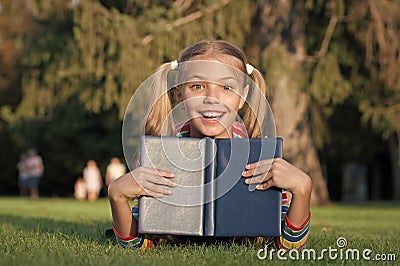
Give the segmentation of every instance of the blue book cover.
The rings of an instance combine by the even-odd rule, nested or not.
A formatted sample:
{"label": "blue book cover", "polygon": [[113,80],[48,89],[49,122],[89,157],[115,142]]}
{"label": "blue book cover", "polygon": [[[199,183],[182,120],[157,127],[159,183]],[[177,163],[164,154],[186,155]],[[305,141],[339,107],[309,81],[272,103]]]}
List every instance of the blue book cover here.
{"label": "blue book cover", "polygon": [[143,136],[141,140],[141,146],[140,157],[141,165],[173,172],[175,176],[174,180],[177,184],[172,195],[167,195],[160,199],[143,196],[139,198],[139,234],[168,234],[200,236],[232,237],[237,236],[279,236],[281,232],[281,189],[273,188],[263,191],[255,190],[255,185],[246,185],[241,175],[248,163],[273,158],[282,157],[282,138],[242,139],[183,138],[169,137]]}

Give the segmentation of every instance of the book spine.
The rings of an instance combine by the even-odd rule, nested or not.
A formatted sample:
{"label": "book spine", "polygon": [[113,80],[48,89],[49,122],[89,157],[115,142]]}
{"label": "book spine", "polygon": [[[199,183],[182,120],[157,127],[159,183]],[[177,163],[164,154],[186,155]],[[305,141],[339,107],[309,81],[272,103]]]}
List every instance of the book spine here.
{"label": "book spine", "polygon": [[283,139],[281,138],[276,138],[276,147],[275,156],[273,157],[278,158],[282,158],[283,156]]}
{"label": "book spine", "polygon": [[204,223],[204,236],[214,236],[215,226],[215,204],[214,200],[215,194],[215,186],[214,182],[216,169],[215,159],[216,153],[216,147],[214,139],[206,138],[206,144],[204,160],[205,166],[204,194],[204,217],[203,215]]}
{"label": "book spine", "polygon": [[[141,152],[139,154],[139,162],[142,167],[145,163],[144,161],[145,159],[145,150],[141,148],[141,147],[145,147],[145,136],[142,135],[140,138],[140,147]],[[138,206],[139,208],[138,213],[138,217],[142,217],[141,213],[142,211],[143,210],[139,207],[143,204],[144,204],[143,200],[144,201],[143,197],[139,197],[138,202]],[[142,226],[143,228],[142,220],[140,219],[138,219],[138,230],[140,233]]]}

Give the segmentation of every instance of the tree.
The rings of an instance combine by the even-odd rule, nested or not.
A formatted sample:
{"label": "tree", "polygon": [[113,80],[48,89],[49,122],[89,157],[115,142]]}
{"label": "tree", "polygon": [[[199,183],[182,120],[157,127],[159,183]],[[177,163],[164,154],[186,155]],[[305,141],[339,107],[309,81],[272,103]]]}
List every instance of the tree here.
{"label": "tree", "polygon": [[[282,43],[280,48],[274,45],[278,39],[261,32],[249,32],[251,16],[255,14],[255,6],[247,1],[220,1],[208,6],[198,1],[193,1],[183,9],[171,2],[165,1],[165,6],[158,8],[158,16],[153,18],[145,8],[141,15],[133,18],[138,24],[146,17],[147,28],[141,28],[142,32],[135,32],[134,36],[146,34],[139,43],[135,38],[135,42],[141,49],[141,61],[152,62],[159,64],[166,60],[172,60],[184,46],[196,40],[197,35],[205,37],[210,36],[217,36],[242,46],[248,41],[256,39],[258,35],[270,38],[270,42],[267,49],[257,56],[263,56],[269,52],[273,53],[277,51],[284,57],[286,53],[284,48],[298,42],[301,47],[297,47],[299,53],[305,52],[305,43],[299,43],[299,39],[304,41],[304,35],[293,34],[293,43]],[[312,142],[309,124],[307,119],[308,105],[307,93],[298,88],[304,87],[307,79],[292,79],[289,73],[296,73],[297,78],[305,74],[292,71],[301,67],[301,62],[288,58],[290,63],[281,69],[288,77],[281,77],[273,82],[283,85],[273,91],[275,99],[280,98],[272,104],[278,123],[278,129],[285,139],[286,156],[291,161],[308,172],[313,178],[314,184],[313,202],[318,203],[326,203],[329,198],[323,179],[315,148]],[[265,30],[270,30],[278,25],[282,17],[287,21],[287,25],[297,21],[297,17],[290,17],[289,13],[294,11],[279,6],[278,10],[288,12],[275,17],[275,23],[270,21],[264,26],[272,26]],[[268,58],[266,62],[255,57],[254,62],[262,62],[267,65],[268,73],[272,73],[281,67],[278,60],[272,61]],[[287,104],[294,107],[290,114],[287,107],[278,93],[285,91],[285,99],[292,99]],[[153,25],[163,25],[164,16],[168,18],[172,13],[172,22],[167,21],[165,27],[159,27],[155,30]],[[259,41],[254,44],[265,47],[265,43]],[[297,7],[299,18],[304,11]],[[229,14],[242,13],[241,18]],[[294,80],[290,83],[281,84],[285,80]],[[181,15],[174,19],[174,11]],[[274,36],[280,36],[281,32],[276,31]],[[152,15],[156,9],[153,5],[151,9]],[[98,27],[97,31],[102,32],[106,30]],[[304,144],[299,146],[295,139]],[[259,11],[261,17],[266,14]],[[293,120],[292,114],[296,114],[296,118]],[[90,41],[91,45],[97,41]],[[187,9],[191,10],[187,15]],[[250,10],[248,14],[245,10]],[[91,16],[87,14],[83,17]],[[292,90],[292,94],[287,90]],[[298,129],[298,125],[303,126]]]}
{"label": "tree", "polygon": [[[21,80],[20,84],[23,94],[21,101],[15,109],[9,105],[2,108],[2,117],[7,123],[8,130],[12,133],[12,147],[21,151],[34,146],[44,158],[45,168],[45,175],[41,182],[41,191],[48,195],[67,195],[72,192],[73,184],[75,180],[81,173],[87,159],[94,159],[105,166],[112,156],[122,156],[120,127],[122,122],[118,120],[118,109],[114,106],[108,106],[100,110],[95,108],[103,103],[96,102],[96,98],[85,99],[91,97],[97,86],[103,86],[102,82],[96,84],[90,75],[80,75],[81,68],[78,47],[73,38],[73,23],[71,1],[58,1],[56,5],[49,1],[32,1],[26,8],[27,16],[34,25],[28,29],[14,34],[16,39],[21,42],[14,42],[14,47],[20,47],[21,58],[20,69]],[[20,1],[22,5],[27,1]]]}
{"label": "tree", "polygon": [[364,63],[367,69],[370,80],[370,84],[364,84],[364,90],[358,92],[360,110],[362,111],[364,122],[370,122],[375,130],[382,133],[385,138],[389,138],[389,146],[392,170],[393,188],[392,193],[394,199],[400,200],[400,124],[398,123],[400,112],[400,44],[400,10],[399,1],[374,1],[370,0],[364,2],[352,1],[349,7],[349,31],[353,33],[359,41],[365,44],[363,51],[364,53]]}
{"label": "tree", "polygon": [[[327,203],[328,197],[313,143],[311,139],[310,122],[308,118],[309,97],[305,88],[307,81],[309,65],[301,60],[305,57],[305,42],[304,25],[300,20],[306,17],[304,4],[284,6],[284,2],[276,1],[276,6],[272,6],[275,2],[259,1],[255,4],[249,1],[163,1],[161,5],[145,1],[136,1],[134,5],[129,1],[113,2],[112,1],[79,1],[75,6],[71,6],[69,0],[54,7],[36,2],[35,17],[42,27],[33,33],[31,41],[25,43],[25,56],[22,84],[24,95],[21,103],[14,112],[9,108],[2,108],[2,115],[16,132],[20,132],[21,139],[26,141],[28,132],[32,136],[32,124],[26,121],[36,121],[36,125],[41,125],[40,120],[53,121],[62,107],[71,108],[71,102],[81,103],[85,109],[75,108],[76,117],[85,112],[100,115],[117,107],[121,119],[133,90],[155,70],[158,64],[175,59],[180,51],[189,44],[204,38],[222,38],[244,48],[251,56],[251,60],[254,65],[266,71],[267,79],[273,84],[272,99],[279,133],[285,138],[286,157],[309,173],[314,181],[313,201],[320,203]],[[267,10],[277,7],[278,12],[274,15]],[[36,126],[36,134],[40,140],[40,127]],[[285,104],[295,107],[288,113]],[[254,22],[260,23],[257,33]],[[69,116],[69,123],[74,124],[74,120]],[[272,15],[268,20],[262,15]],[[40,33],[45,30],[46,36]],[[284,102],[281,97],[289,101]]]}
{"label": "tree", "polygon": [[[337,110],[337,106],[350,103],[359,109],[362,117],[363,127],[372,128],[381,135],[383,139],[387,139],[390,156],[393,185],[393,198],[400,198],[399,137],[399,125],[398,121],[400,96],[399,43],[400,37],[399,30],[400,10],[398,1],[309,1],[310,5],[308,29],[309,33],[308,44],[309,54],[316,53],[308,60],[317,62],[314,69],[309,91],[312,98],[312,103],[311,107],[314,132],[323,132],[313,136],[318,147],[330,141],[329,133],[333,130],[328,128],[326,122]],[[319,26],[323,20],[327,21],[327,29],[320,48],[318,52],[320,30]],[[381,149],[375,142],[368,144],[370,150],[377,150]],[[362,144],[364,140],[358,140],[356,149],[363,149]],[[357,150],[349,153],[357,154]],[[369,136],[363,135],[365,140]]]}
{"label": "tree", "polygon": [[[129,99],[135,88],[155,70],[157,65],[164,61],[168,56],[176,57],[182,45],[171,45],[170,37],[176,42],[184,40],[184,46],[196,39],[198,34],[202,35],[212,24],[209,19],[212,13],[229,2],[218,3],[194,12],[196,18],[208,16],[207,20],[193,32],[187,24],[192,20],[192,15],[183,20],[176,19],[183,13],[187,12],[191,6],[181,5],[172,1],[165,1],[165,5],[160,6],[143,1],[141,10],[127,9],[134,17],[127,16],[111,6],[106,7],[97,1],[80,1],[73,5],[68,1],[60,1],[54,6],[51,1],[31,1],[27,13],[37,26],[17,36],[22,39],[21,44],[21,86],[23,96],[18,106],[14,109],[9,105],[1,108],[1,115],[13,135],[13,139],[17,147],[22,150],[34,145],[44,157],[46,169],[44,180],[48,194],[65,194],[79,173],[85,160],[93,157],[105,163],[106,157],[122,155],[120,137],[121,121],[114,116],[117,110],[121,120]],[[182,27],[193,34],[189,37],[183,32],[176,34],[175,27]],[[222,34],[230,34],[227,24],[223,24]],[[165,37],[152,41],[152,36],[159,35]],[[160,30],[160,21],[167,26]],[[192,2],[193,5],[202,6],[201,2]],[[231,16],[230,20],[240,26]],[[174,22],[165,24],[169,19]]]}
{"label": "tree", "polygon": [[302,1],[257,1],[257,9],[253,18],[253,32],[249,35],[249,40],[258,40],[254,43],[248,42],[248,48],[254,61],[259,63],[266,74],[267,80],[271,88],[272,109],[273,109],[278,132],[285,139],[285,157],[295,165],[302,169],[310,175],[313,181],[312,203],[325,204],[329,201],[329,197],[314,144],[312,139],[311,122],[309,118],[310,98],[310,93],[307,89],[308,81],[312,73],[312,66],[307,60],[307,51],[305,29],[307,18],[306,8]]}
{"label": "tree", "polygon": [[[22,61],[21,50],[24,34],[33,27],[33,23],[30,18],[26,4],[22,1],[1,1],[0,4],[0,107],[7,105],[14,109],[18,104],[21,98],[20,81],[21,59]],[[15,146],[12,139],[11,134],[4,119],[0,118],[0,149],[7,152],[0,153],[0,176],[9,178],[3,178],[4,182],[0,189],[5,193],[9,193],[17,187],[17,176],[15,164],[18,160],[20,150],[8,148]]]}
{"label": "tree", "polygon": [[[251,48],[255,58],[262,58],[263,68],[273,88],[272,101],[279,128],[286,130],[286,140],[313,137],[313,143],[321,149],[330,139],[327,122],[338,106],[345,104],[349,98],[358,105],[366,126],[370,125],[385,137],[389,137],[389,146],[393,176],[393,197],[398,199],[400,194],[399,141],[399,123],[397,122],[399,113],[400,63],[399,42],[400,38],[399,29],[400,9],[397,1],[328,1],[258,1],[258,9],[259,19],[255,19],[253,26],[254,32],[262,32],[261,37],[253,37],[262,45]],[[307,150],[309,140],[302,140],[293,152],[289,147],[289,157],[304,158],[296,155]],[[277,108],[275,98],[283,105]],[[316,157],[311,151],[310,158]],[[308,166],[303,161],[298,164]],[[294,109],[286,108],[295,105]],[[291,137],[302,132],[295,138]],[[320,171],[314,172],[318,176]]]}

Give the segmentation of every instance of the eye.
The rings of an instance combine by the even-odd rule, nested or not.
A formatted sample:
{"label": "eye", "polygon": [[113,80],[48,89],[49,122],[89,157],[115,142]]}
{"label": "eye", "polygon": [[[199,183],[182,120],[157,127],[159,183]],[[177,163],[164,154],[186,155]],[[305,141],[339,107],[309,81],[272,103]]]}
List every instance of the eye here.
{"label": "eye", "polygon": [[233,87],[229,85],[225,85],[224,84],[223,89],[229,91],[233,90]]}
{"label": "eye", "polygon": [[206,87],[202,84],[195,83],[197,84],[192,84],[190,87],[191,89],[198,90],[204,89]]}

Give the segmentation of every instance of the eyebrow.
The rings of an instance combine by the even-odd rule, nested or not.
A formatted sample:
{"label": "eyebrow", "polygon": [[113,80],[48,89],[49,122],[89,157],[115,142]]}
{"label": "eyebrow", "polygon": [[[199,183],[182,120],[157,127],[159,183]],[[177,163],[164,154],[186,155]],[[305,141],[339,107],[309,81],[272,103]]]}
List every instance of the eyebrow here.
{"label": "eyebrow", "polygon": [[[203,81],[209,81],[209,78],[203,77],[205,76],[197,75],[190,75],[185,79],[188,80],[195,79]],[[223,80],[233,80],[237,81],[237,79],[231,76],[228,76],[219,78],[218,77],[218,81]]]}

